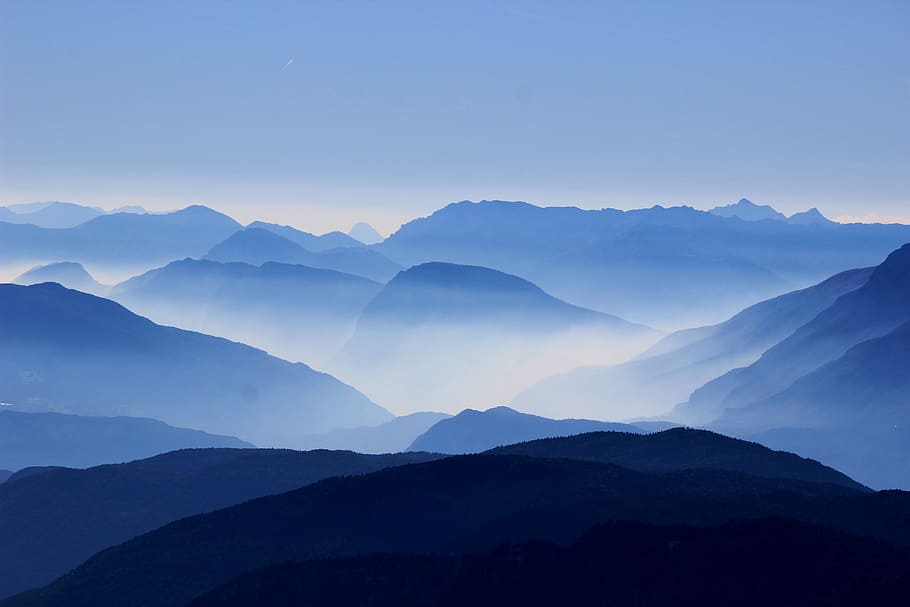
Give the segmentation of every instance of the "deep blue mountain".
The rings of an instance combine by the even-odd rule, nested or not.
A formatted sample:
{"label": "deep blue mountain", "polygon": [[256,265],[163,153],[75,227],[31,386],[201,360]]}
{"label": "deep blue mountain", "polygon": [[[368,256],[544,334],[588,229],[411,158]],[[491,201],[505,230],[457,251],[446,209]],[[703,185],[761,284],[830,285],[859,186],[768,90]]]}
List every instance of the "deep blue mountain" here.
{"label": "deep blue mountain", "polygon": [[179,211],[162,214],[117,213],[99,216],[77,226],[65,229],[51,229],[30,225],[18,225],[0,222],[0,241],[4,242],[4,255],[6,263],[23,261],[46,262],[62,261],[95,262],[112,266],[134,264],[165,263],[179,258],[200,256],[242,227],[229,217],[203,206],[191,206]]}
{"label": "deep blue mountain", "polygon": [[375,250],[365,248],[359,243],[355,246],[334,248],[317,252],[306,249],[297,243],[268,229],[251,227],[237,232],[215,246],[205,255],[205,259],[223,262],[242,262],[257,266],[270,261],[335,270],[368,278],[380,282],[388,281],[401,267]]}
{"label": "deep blue mountain", "polygon": [[706,422],[716,418],[729,408],[739,408],[770,397],[788,388],[797,379],[842,356],[850,348],[866,340],[883,336],[910,320],[910,243],[891,253],[883,263],[875,268],[867,282],[860,288],[843,295],[814,318],[765,352],[757,361],[746,367],[733,370],[706,384],[693,393],[687,403],[677,408],[675,415],[685,421]]}
{"label": "deep blue mountain", "polygon": [[643,209],[625,212],[612,209],[592,211],[560,207],[541,208],[529,204],[494,201],[475,203],[465,201],[447,206],[426,217],[406,224],[375,248],[402,264],[413,265],[433,260],[490,267],[526,278],[554,295],[573,303],[660,327],[687,326],[714,323],[762,299],[815,283],[840,271],[879,264],[891,250],[910,240],[910,226],[895,225],[833,224],[819,225],[776,221],[743,221],[685,207]]}
{"label": "deep blue mountain", "polygon": [[594,360],[608,362],[619,360],[651,344],[660,334],[613,316],[574,306],[555,298],[521,278],[486,268],[434,262],[420,265],[397,274],[362,311],[353,336],[330,368],[377,398],[404,411],[431,409],[449,411],[500,404],[538,378]]}
{"label": "deep blue mountain", "polygon": [[5,362],[0,368],[0,400],[22,411],[52,411],[87,415],[151,417],[173,425],[233,435],[260,445],[294,445],[296,437],[338,427],[375,424],[391,418],[390,414],[354,389],[303,364],[292,364],[245,345],[205,335],[157,325],[112,301],[66,289],[52,282],[32,286],[0,285],[0,356]]}
{"label": "deep blue mountain", "polygon": [[415,451],[454,454],[477,453],[501,446],[530,440],[608,430],[621,432],[640,433],[640,429],[632,425],[581,419],[551,419],[519,412],[509,408],[500,406],[483,411],[466,410],[452,417],[439,421],[414,440],[409,449]]}
{"label": "deep blue mountain", "polygon": [[111,290],[111,297],[129,308],[158,322],[230,338],[262,348],[286,359],[321,364],[335,354],[350,336],[360,312],[381,288],[380,284],[359,276],[305,266],[267,262],[258,267],[247,264],[185,259],[151,271],[117,285]]}
{"label": "deep blue mountain", "polygon": [[597,417],[617,419],[664,414],[677,404],[686,401],[692,392],[707,382],[733,369],[752,364],[766,350],[785,338],[831,305],[839,297],[864,285],[874,269],[868,268],[840,273],[814,286],[755,304],[720,324],[675,332],[665,337],[646,352],[627,362],[607,367],[582,367],[561,375],[546,378],[517,396],[512,402],[521,409],[549,414],[565,411]]}
{"label": "deep blue mountain", "polygon": [[70,415],[55,413],[23,413],[5,407],[0,409],[0,459],[3,465],[16,470],[32,466],[54,466],[85,467],[103,464],[129,461],[178,449],[198,447],[252,447],[252,445],[233,437],[215,435],[195,430],[174,427],[152,419],[124,417],[97,417]]}
{"label": "deep blue mountain", "polygon": [[427,461],[439,457],[419,453],[373,456],[340,451],[316,451],[304,452],[269,449],[186,449],[124,464],[99,466],[82,470],[63,468],[25,469],[0,486],[0,561],[17,566],[0,568],[0,598],[39,585],[46,584],[98,551],[180,518],[225,507],[258,497],[295,489],[331,476],[363,474],[391,466]]}
{"label": "deep blue mountain", "polygon": [[105,295],[110,289],[96,281],[80,263],[72,262],[57,262],[35,267],[25,272],[16,278],[13,282],[23,285],[29,285],[47,282],[55,282],[69,288],[98,295]]}
{"label": "deep blue mountain", "polygon": [[910,497],[902,492],[870,493],[837,485],[780,479],[768,479],[735,472],[699,469],[653,475],[598,462],[486,454],[455,457],[392,468],[357,477],[333,478],[283,494],[264,497],[213,512],[180,520],[101,552],[45,588],[6,601],[5,606],[67,605],[73,607],[136,604],[151,606],[181,604],[244,573],[278,563],[377,553],[455,554],[490,549],[506,541],[547,540],[566,543],[595,524],[615,519],[667,524],[714,525],[733,520],[763,518],[784,512],[792,519],[825,525],[844,532],[870,536],[906,546],[910,541]]}
{"label": "deep blue mountain", "polygon": [[6,481],[13,473],[13,471],[2,469],[0,469],[0,483],[2,483]]}
{"label": "deep blue mountain", "polygon": [[[765,607],[769,605],[794,605],[818,607],[868,604],[902,607],[906,586],[910,581],[910,551],[815,525],[775,519],[740,521],[713,527],[648,525],[628,522],[612,522],[594,527],[567,547],[547,542],[509,543],[487,552],[462,555],[383,554],[272,565],[238,577],[192,601],[190,607],[243,607],[255,604],[286,605],[400,607],[404,606],[475,607],[578,605],[608,604],[612,607],[656,607],[676,605]],[[705,572],[710,572],[710,591],[706,591]],[[756,571],[761,571],[761,584],[756,584]]]}

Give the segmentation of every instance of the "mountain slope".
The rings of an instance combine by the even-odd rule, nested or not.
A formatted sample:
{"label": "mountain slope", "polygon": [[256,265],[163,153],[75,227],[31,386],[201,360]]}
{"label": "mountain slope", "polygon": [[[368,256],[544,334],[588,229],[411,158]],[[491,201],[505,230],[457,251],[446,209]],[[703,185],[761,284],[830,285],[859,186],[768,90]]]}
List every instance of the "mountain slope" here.
{"label": "mountain slope", "polygon": [[24,223],[46,228],[68,228],[73,227],[106,213],[103,209],[66,202],[55,201],[32,206],[14,205],[10,207],[0,207],[5,212],[0,215],[0,220],[18,224]]}
{"label": "mountain slope", "polygon": [[[375,555],[275,565],[239,577],[191,602],[191,607],[231,607],[257,604],[360,605],[399,607],[416,605],[498,607],[502,606],[601,605],[606,593],[611,607],[655,607],[667,605],[738,606],[796,605],[824,607],[865,604],[901,606],[910,576],[910,551],[813,525],[775,519],[729,523],[718,527],[660,526],[618,521],[592,528],[567,547],[541,542],[502,545],[491,551],[462,556],[440,555]],[[710,572],[710,592],[705,591],[705,572]],[[761,584],[756,584],[756,571],[761,571]]]}
{"label": "mountain slope", "polygon": [[295,242],[269,229],[257,228],[247,228],[235,233],[212,248],[204,257],[208,260],[226,262],[240,262],[256,265],[271,261],[289,264],[298,264],[318,268],[329,269],[365,277],[380,282],[385,282],[400,270],[400,266],[373,250],[365,248],[359,243],[351,247],[338,247],[317,252],[306,249]]}
{"label": "mountain slope", "polygon": [[121,417],[90,417],[49,413],[21,413],[6,407],[0,410],[0,460],[8,467],[18,469],[30,466],[57,466],[84,467],[132,460],[176,449],[196,447],[252,447],[252,445],[233,437],[208,434],[200,431],[174,427],[152,419]]}
{"label": "mountain slope", "polygon": [[496,407],[484,411],[466,410],[452,417],[439,421],[414,440],[408,450],[453,454],[476,453],[497,447],[529,440],[607,430],[638,433],[642,430],[631,425],[580,419],[564,419],[556,420],[523,413],[504,407]]}
{"label": "mountain slope", "polygon": [[405,451],[411,446],[415,439],[441,420],[449,418],[449,414],[434,412],[417,412],[408,415],[400,416],[377,426],[367,426],[336,429],[323,434],[303,437],[300,442],[308,448],[347,449],[362,453],[395,453]]}
{"label": "mountain slope", "polygon": [[405,411],[431,409],[447,411],[498,405],[537,378],[576,366],[587,360],[613,361],[628,356],[653,342],[658,333],[615,317],[573,306],[551,296],[526,280],[486,268],[434,262],[415,266],[396,275],[362,311],[354,334],[330,368],[389,404]]}
{"label": "mountain slope", "polygon": [[290,226],[285,226],[259,221],[255,221],[246,227],[264,229],[281,236],[312,252],[319,252],[341,247],[361,247],[363,243],[348,235],[338,231],[330,232],[319,236],[299,230]]}
{"label": "mountain slope", "polygon": [[862,286],[868,280],[873,268],[840,273],[812,287],[780,296],[751,306],[719,325],[676,331],[633,360],[609,367],[582,367],[561,375],[545,378],[516,397],[511,403],[524,410],[551,414],[557,407],[576,414],[617,419],[664,414],[677,404],[686,401],[692,392],[707,382],[733,369],[751,364],[764,352],[831,305],[838,297]]}
{"label": "mountain slope", "polygon": [[723,217],[736,217],[745,221],[754,221],[769,220],[786,221],[786,216],[779,212],[769,205],[757,205],[742,197],[737,203],[713,208],[708,212]]}
{"label": "mountain slope", "polygon": [[0,402],[13,403],[17,411],[54,411],[90,415],[153,417],[173,425],[235,435],[262,445],[293,445],[295,437],[343,426],[379,423],[391,416],[354,389],[302,364],[292,364],[245,345],[201,334],[156,325],[113,302],[47,283],[33,286],[0,285],[0,358],[7,362],[0,368]]}
{"label": "mountain slope", "polygon": [[382,456],[368,456],[347,452],[250,449],[188,449],[124,464],[99,466],[83,470],[60,468],[22,471],[0,487],[0,561],[17,565],[0,569],[0,598],[50,581],[98,551],[185,516],[215,510],[257,497],[291,490],[331,476],[364,474],[390,466],[426,461],[434,457],[427,454],[402,454]]}
{"label": "mountain slope", "polygon": [[105,295],[110,288],[97,282],[86,270],[81,264],[74,262],[58,262],[33,268],[17,277],[13,282],[25,286],[46,282],[55,282],[69,288],[93,294],[100,295]]}
{"label": "mountain slope", "polygon": [[130,308],[159,322],[223,336],[256,346],[287,359],[322,364],[334,355],[352,333],[357,318],[364,307],[382,286],[365,278],[330,270],[269,262],[258,267],[243,263],[221,263],[212,261],[187,259],[174,262],[119,284],[112,289],[111,297]]}
{"label": "mountain slope", "polygon": [[712,524],[742,518],[758,518],[782,512],[795,519],[826,524],[844,531],[874,536],[903,544],[910,542],[907,494],[863,494],[832,485],[765,479],[721,471],[692,471],[659,475],[638,473],[602,463],[475,454],[382,470],[367,476],[329,479],[285,494],[261,498],[214,512],[183,519],[98,554],[46,588],[8,601],[5,605],[92,605],[96,607],[117,604],[170,605],[182,603],[240,574],[279,562],[372,553],[423,553],[486,550],[506,540],[519,541],[530,538],[569,541],[597,522],[620,519],[662,523]]}
{"label": "mountain slope", "polygon": [[366,245],[378,244],[384,240],[383,236],[376,231],[369,223],[363,222],[359,222],[354,224],[348,233],[349,236]]}
{"label": "mountain slope", "polygon": [[755,362],[747,367],[733,370],[701,387],[692,394],[688,402],[676,409],[674,413],[678,418],[691,423],[702,423],[717,418],[726,408],[739,408],[767,398],[787,388],[800,377],[841,356],[851,347],[863,341],[885,335],[910,319],[910,243],[890,254],[882,264],[875,268],[867,282],[861,287],[838,298],[834,303],[788,337],[769,349]]}

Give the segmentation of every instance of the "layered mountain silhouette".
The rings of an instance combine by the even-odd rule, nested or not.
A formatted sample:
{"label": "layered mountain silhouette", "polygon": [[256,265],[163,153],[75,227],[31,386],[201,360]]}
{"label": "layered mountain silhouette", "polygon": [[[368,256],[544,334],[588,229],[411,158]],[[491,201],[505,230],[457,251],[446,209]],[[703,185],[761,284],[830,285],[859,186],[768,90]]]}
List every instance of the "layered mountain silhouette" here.
{"label": "layered mountain silhouette", "polygon": [[521,409],[549,414],[564,411],[600,417],[622,418],[664,414],[677,404],[686,401],[692,392],[707,382],[733,369],[751,364],[766,350],[785,338],[831,305],[839,297],[864,285],[874,269],[868,268],[840,273],[814,286],[758,303],[717,325],[679,331],[665,337],[646,352],[630,361],[607,367],[582,367],[565,374],[546,378],[517,396],[512,402]]}
{"label": "layered mountain silhouette", "polygon": [[355,323],[365,305],[380,291],[381,285],[365,278],[331,270],[271,262],[256,266],[243,263],[224,263],[205,260],[185,259],[151,271],[117,285],[111,290],[111,297],[130,308],[159,322],[230,338],[259,347],[287,359],[322,364],[337,352],[353,332]]}
{"label": "layered mountain silhouette", "polygon": [[369,223],[363,222],[359,222],[354,224],[348,233],[349,236],[364,244],[368,245],[377,244],[383,241],[384,237],[375,230]]}
{"label": "layered mountain silhouette", "polygon": [[69,288],[97,295],[106,295],[110,288],[96,281],[80,263],[72,262],[57,262],[35,267],[25,272],[16,278],[13,282],[23,285],[29,285],[47,282],[55,282]]}
{"label": "layered mountain silhouette", "polygon": [[869,339],[884,336],[910,320],[910,243],[890,254],[882,264],[875,268],[867,282],[861,287],[838,298],[834,303],[788,337],[769,349],[754,363],[746,367],[733,370],[706,384],[693,393],[687,403],[676,410],[677,417],[687,421],[709,421],[721,415],[725,409],[742,407],[770,397],[786,389],[800,377],[842,356],[852,347]]}
{"label": "layered mountain silhouette", "polygon": [[292,364],[245,345],[197,333],[157,325],[111,301],[61,287],[51,282],[32,286],[0,285],[0,355],[6,363],[0,369],[0,400],[22,411],[52,411],[86,415],[152,417],[173,425],[233,435],[260,445],[293,445],[296,437],[346,426],[376,424],[391,418],[389,413],[352,388],[301,363]]}
{"label": "layered mountain silhouette", "polygon": [[735,472],[706,470],[648,474],[598,462],[502,455],[468,455],[387,469],[359,477],[333,478],[283,494],[260,498],[210,513],[182,519],[100,553],[45,588],[8,600],[4,605],[122,605],[141,601],[150,607],[183,603],[244,573],[279,563],[374,553],[460,553],[490,549],[503,542],[533,539],[568,542],[595,524],[615,519],[667,524],[714,525],[737,519],[761,518],[785,512],[789,518],[824,525],[845,532],[870,536],[907,546],[909,495],[900,492],[870,493],[837,485],[782,479],[768,479]]}
{"label": "layered mountain silhouette", "polygon": [[565,419],[555,420],[519,412],[507,407],[500,406],[483,411],[466,410],[452,417],[439,421],[415,439],[409,450],[453,454],[476,453],[489,450],[499,446],[548,437],[574,435],[597,431],[643,432],[632,425],[581,419]]}
{"label": "layered mountain silhouette", "polygon": [[516,391],[543,376],[576,366],[587,360],[616,361],[652,343],[659,336],[654,330],[612,316],[574,306],[551,296],[524,279],[486,268],[434,262],[415,266],[396,275],[363,310],[354,334],[330,368],[386,403],[407,411],[434,409],[454,412],[471,406],[493,406],[511,397]]}
{"label": "layered mountain silhouette", "polygon": [[121,207],[112,211],[105,211],[104,209],[67,202],[52,201],[53,202],[13,204],[0,208],[0,221],[18,224],[29,224],[46,228],[67,228],[74,227],[101,215],[117,213],[145,213],[144,208],[134,205]]}
{"label": "layered mountain silhouette", "polygon": [[780,221],[786,221],[787,217],[769,205],[758,205],[745,198],[741,198],[737,203],[713,208],[708,212],[723,217],[735,217],[747,221],[775,220]]}
{"label": "layered mountain silhouette", "polygon": [[842,473],[818,462],[788,452],[774,451],[757,443],[742,440],[703,430],[683,428],[675,428],[659,432],[646,434],[623,431],[600,431],[571,436],[534,440],[493,449],[489,453],[547,458],[563,458],[608,463],[643,472],[660,473],[693,469],[705,469],[735,471],[766,478],[782,478],[838,485],[858,490],[865,490],[864,486]]}
{"label": "layered mountain silhouette", "polygon": [[84,263],[91,262],[113,266],[121,265],[165,263],[179,258],[200,256],[242,227],[229,217],[206,207],[195,205],[172,213],[156,214],[119,213],[103,215],[67,229],[51,229],[30,225],[22,225],[0,222],[0,238],[5,244],[5,262],[52,262],[64,260]]}
{"label": "layered mountain silhouette", "polygon": [[5,522],[0,527],[0,560],[17,566],[0,568],[0,598],[47,583],[98,551],[182,517],[215,510],[257,497],[291,490],[331,476],[364,474],[390,466],[427,461],[439,456],[419,453],[373,456],[340,451],[297,451],[266,449],[187,449],[124,464],[99,466],[82,470],[63,468],[32,468],[21,471],[0,486],[0,517]]}
{"label": "layered mountain silhouette", "polygon": [[407,450],[418,437],[439,421],[450,418],[449,414],[437,412],[417,412],[411,414],[397,417],[380,425],[338,429],[322,434],[302,437],[301,442],[306,448],[347,449],[363,453],[393,453]]}
{"label": "layered mountain silhouette", "polygon": [[910,240],[910,225],[825,224],[826,229],[789,221],[743,221],[685,207],[643,209],[625,212],[612,209],[592,211],[497,201],[465,202],[451,204],[428,217],[408,222],[376,248],[405,266],[434,261],[486,266],[526,278],[552,294],[573,303],[658,327],[691,326],[714,323],[762,299],[817,282],[840,271],[879,264],[891,250]]}
{"label": "layered mountain silhouette", "polygon": [[310,250],[270,229],[251,227],[237,232],[215,246],[205,255],[205,259],[223,262],[242,262],[257,266],[270,261],[335,270],[368,278],[380,282],[386,282],[402,268],[375,250],[365,248],[361,243],[351,246],[328,249],[317,252]]}
{"label": "layered mountain silhouette", "polygon": [[48,413],[24,413],[0,407],[0,460],[5,466],[17,469],[33,466],[53,466],[86,467],[109,463],[129,461],[177,449],[196,447],[252,447],[252,445],[233,437],[214,435],[199,431],[173,427],[156,420],[125,417],[94,417]]}
{"label": "layered mountain silhouette", "polygon": [[342,247],[361,247],[364,243],[349,235],[339,231],[334,231],[319,236],[289,226],[285,226],[259,221],[255,221],[247,226],[247,228],[264,229],[281,236],[312,252],[319,252]]}
{"label": "layered mountain silhouette", "polygon": [[[190,602],[191,607],[237,607],[255,604],[303,604],[315,606],[362,605],[398,607],[419,605],[450,606],[486,606],[519,605],[536,606],[601,604],[608,594],[608,605],[619,607],[655,607],[664,605],[757,606],[792,604],[818,606],[871,604],[899,606],[910,578],[910,552],[884,543],[837,532],[821,526],[775,519],[740,521],[715,527],[662,526],[616,521],[592,528],[567,547],[541,542],[503,544],[488,552],[465,555],[375,555],[279,564],[243,575]],[[756,571],[761,571],[761,583],[756,585]]]}

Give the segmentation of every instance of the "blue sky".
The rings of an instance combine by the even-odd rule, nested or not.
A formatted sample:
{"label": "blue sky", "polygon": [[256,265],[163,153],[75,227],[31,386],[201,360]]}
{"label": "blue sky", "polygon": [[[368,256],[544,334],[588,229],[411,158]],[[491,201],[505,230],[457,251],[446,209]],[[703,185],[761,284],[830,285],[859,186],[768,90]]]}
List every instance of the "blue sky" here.
{"label": "blue sky", "polygon": [[452,200],[498,198],[598,208],[682,204],[705,208],[746,196],[789,213],[815,205],[830,216],[910,217],[910,3],[902,1],[434,2],[174,2],[2,0],[0,22],[0,203],[55,199],[113,206],[130,202],[160,209],[202,202],[244,219],[265,218],[317,229],[346,228],[355,220],[367,219],[385,231]]}

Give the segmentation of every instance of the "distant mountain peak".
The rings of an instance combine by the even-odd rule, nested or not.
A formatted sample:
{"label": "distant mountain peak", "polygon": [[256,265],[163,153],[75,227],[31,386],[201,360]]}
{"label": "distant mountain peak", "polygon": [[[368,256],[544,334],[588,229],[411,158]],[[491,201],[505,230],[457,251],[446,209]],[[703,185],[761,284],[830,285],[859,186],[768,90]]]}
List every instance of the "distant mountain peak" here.
{"label": "distant mountain peak", "polygon": [[810,225],[814,224],[819,225],[825,225],[834,223],[822,214],[817,208],[813,207],[806,211],[794,214],[789,217],[788,222],[795,224]]}
{"label": "distant mountain peak", "polygon": [[712,208],[709,212],[722,217],[736,217],[745,221],[758,221],[770,219],[770,220],[785,221],[787,220],[786,216],[779,212],[769,205],[758,205],[746,198],[742,198],[734,204]]}
{"label": "distant mountain peak", "polygon": [[376,244],[383,241],[384,237],[378,232],[367,222],[359,222],[354,224],[348,233],[348,235],[362,243],[367,245]]}

